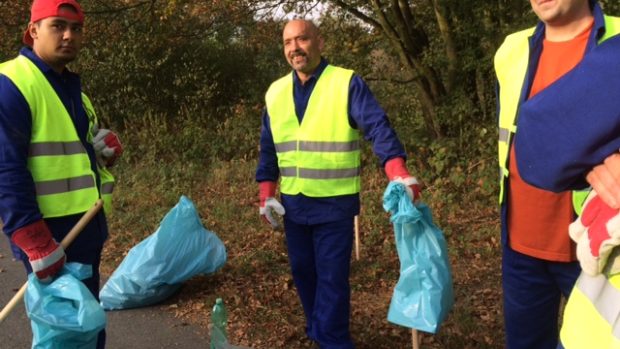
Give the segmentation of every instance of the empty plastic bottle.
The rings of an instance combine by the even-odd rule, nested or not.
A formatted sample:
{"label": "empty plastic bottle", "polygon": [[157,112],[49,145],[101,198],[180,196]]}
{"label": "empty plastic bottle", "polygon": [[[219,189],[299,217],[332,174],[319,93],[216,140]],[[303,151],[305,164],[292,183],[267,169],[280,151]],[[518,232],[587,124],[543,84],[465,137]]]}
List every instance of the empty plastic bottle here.
{"label": "empty plastic bottle", "polygon": [[225,347],[227,343],[227,312],[224,304],[222,298],[217,298],[214,306],[212,310],[211,318],[213,327],[211,333],[211,342],[210,349],[219,349]]}

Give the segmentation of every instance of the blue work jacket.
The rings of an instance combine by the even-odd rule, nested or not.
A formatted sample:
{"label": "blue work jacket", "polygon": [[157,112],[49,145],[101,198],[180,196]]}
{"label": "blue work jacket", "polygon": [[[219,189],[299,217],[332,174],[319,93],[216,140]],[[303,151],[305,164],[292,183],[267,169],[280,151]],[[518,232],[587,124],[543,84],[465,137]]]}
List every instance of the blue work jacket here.
{"label": "blue work jacket", "polygon": [[620,29],[620,23],[618,19],[609,18],[609,25],[615,25],[615,32],[605,27],[602,9],[595,3],[593,10],[595,22],[583,59],[575,68],[568,72],[554,83],[520,106],[515,139],[515,151],[518,169],[523,179],[534,186],[555,192],[587,188],[586,175],[591,169],[620,148],[620,35],[616,34]]}

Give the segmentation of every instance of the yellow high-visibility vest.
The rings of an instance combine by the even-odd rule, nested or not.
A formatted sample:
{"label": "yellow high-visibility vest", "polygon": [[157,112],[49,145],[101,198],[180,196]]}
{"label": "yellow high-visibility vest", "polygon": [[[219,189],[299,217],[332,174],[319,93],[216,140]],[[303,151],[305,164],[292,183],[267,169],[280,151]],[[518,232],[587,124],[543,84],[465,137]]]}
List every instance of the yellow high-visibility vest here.
{"label": "yellow high-visibility vest", "polygon": [[[58,217],[86,212],[100,196],[99,190],[96,185],[96,176],[92,170],[89,157],[78,136],[70,116],[62,102],[42,72],[25,56],[21,55],[0,65],[0,74],[7,76],[15,85],[28,103],[32,117],[32,131],[27,166],[34,181],[38,206],[44,218]],[[112,176],[107,170],[99,168],[102,196],[104,207],[109,212],[111,208],[111,190],[114,180]],[[87,97],[82,93],[82,102],[89,117],[89,131],[96,121],[93,107]],[[92,134],[88,137],[92,141]]]}
{"label": "yellow high-visibility vest", "polygon": [[359,131],[351,127],[348,120],[348,108],[349,86],[354,71],[328,65],[321,74],[312,92],[302,122],[297,121],[293,96],[293,76],[289,74],[274,82],[266,92],[266,103],[281,176],[280,192],[291,195],[302,194],[311,197],[326,197],[359,193],[360,187],[360,136]]}

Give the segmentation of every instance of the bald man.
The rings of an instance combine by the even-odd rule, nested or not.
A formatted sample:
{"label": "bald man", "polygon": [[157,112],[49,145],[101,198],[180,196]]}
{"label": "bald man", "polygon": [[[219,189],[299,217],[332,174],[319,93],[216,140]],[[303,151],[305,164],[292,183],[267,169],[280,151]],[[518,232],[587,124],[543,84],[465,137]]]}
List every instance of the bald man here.
{"label": "bald man", "polygon": [[[292,275],[305,313],[307,336],[323,349],[349,349],[354,347],[349,331],[350,301],[349,277],[355,215],[360,211],[360,141],[362,137],[372,142],[374,151],[384,168],[389,180],[399,181],[405,185],[412,199],[417,198],[420,192],[417,180],[410,175],[405,165],[406,153],[383,110],[361,77],[350,70],[331,65],[322,55],[324,40],[317,26],[310,21],[297,19],[286,23],[282,37],[285,58],[294,71],[273,82],[266,94],[266,106],[262,118],[259,162],[255,177],[259,185],[260,215],[274,228],[280,224],[277,215],[283,216],[284,226]],[[278,179],[282,204],[275,198]]]}

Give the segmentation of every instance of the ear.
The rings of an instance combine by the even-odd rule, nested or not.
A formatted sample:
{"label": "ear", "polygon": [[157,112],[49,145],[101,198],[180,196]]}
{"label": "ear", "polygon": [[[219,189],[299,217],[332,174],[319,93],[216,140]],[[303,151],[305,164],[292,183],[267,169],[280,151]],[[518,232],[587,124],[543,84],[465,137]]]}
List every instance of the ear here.
{"label": "ear", "polygon": [[32,22],[28,24],[28,29],[29,33],[33,40],[37,38],[38,32],[38,27],[34,22],[33,24]]}
{"label": "ear", "polygon": [[324,47],[324,40],[322,36],[320,36],[318,37],[319,41],[319,49],[322,54]]}

